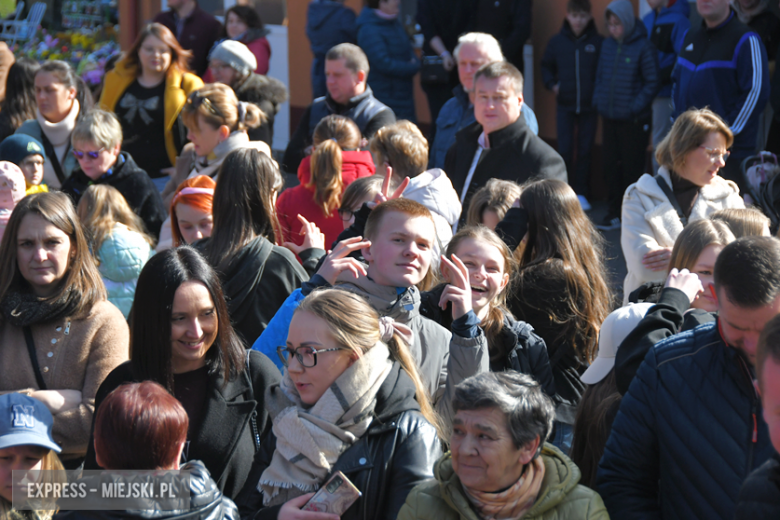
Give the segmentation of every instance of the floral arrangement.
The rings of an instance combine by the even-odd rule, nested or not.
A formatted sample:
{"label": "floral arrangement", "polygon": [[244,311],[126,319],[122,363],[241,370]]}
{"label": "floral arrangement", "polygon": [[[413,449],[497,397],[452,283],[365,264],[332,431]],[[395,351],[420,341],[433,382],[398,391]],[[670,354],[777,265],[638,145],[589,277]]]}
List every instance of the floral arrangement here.
{"label": "floral arrangement", "polygon": [[15,46],[13,50],[15,57],[28,57],[41,62],[52,60],[61,60],[69,62],[89,86],[94,86],[100,83],[105,72],[105,65],[109,58],[120,53],[116,30],[112,27],[103,27],[96,30],[83,29],[73,30],[51,34],[41,28],[30,41]]}

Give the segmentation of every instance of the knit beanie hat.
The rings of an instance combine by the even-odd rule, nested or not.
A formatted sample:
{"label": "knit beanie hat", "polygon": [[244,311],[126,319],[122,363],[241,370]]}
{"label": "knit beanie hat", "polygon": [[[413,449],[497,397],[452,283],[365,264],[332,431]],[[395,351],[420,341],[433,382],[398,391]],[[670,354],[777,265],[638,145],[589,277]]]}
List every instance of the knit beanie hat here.
{"label": "knit beanie hat", "polygon": [[608,17],[610,13],[614,14],[620,21],[624,27],[623,40],[632,34],[635,25],[636,19],[633,6],[629,0],[615,0],[607,6],[606,15]]}
{"label": "knit beanie hat", "polygon": [[26,184],[24,175],[18,166],[10,162],[4,161],[0,161],[0,241],[6,226],[12,212],[16,205],[25,195]]}
{"label": "knit beanie hat", "polygon": [[28,135],[22,134],[14,134],[4,139],[0,145],[0,161],[7,161],[21,167],[22,162],[30,155],[41,155],[45,161],[46,157],[42,144],[36,139]]}
{"label": "knit beanie hat", "polygon": [[257,68],[257,60],[255,56],[247,46],[237,41],[231,40],[224,40],[213,49],[209,57],[210,61],[215,59],[224,62],[243,75],[247,75],[252,72]]}

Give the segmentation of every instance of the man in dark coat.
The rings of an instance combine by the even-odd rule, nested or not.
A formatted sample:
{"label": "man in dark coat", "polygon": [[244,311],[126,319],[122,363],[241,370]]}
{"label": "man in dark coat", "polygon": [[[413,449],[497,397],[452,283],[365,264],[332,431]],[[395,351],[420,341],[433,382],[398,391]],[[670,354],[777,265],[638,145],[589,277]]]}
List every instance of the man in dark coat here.
{"label": "man in dark coat", "polygon": [[312,137],[315,129],[320,120],[331,114],[342,115],[353,120],[365,138],[370,139],[381,127],[394,123],[396,119],[392,110],[375,98],[366,83],[369,71],[368,59],[363,51],[355,45],[347,43],[334,46],[326,55],[325,70],[328,94],[315,100],[304,113],[295,132],[291,138],[282,160],[282,169],[289,173],[295,173],[312,143]]}
{"label": "man in dark coat", "polygon": [[[558,153],[530,130],[521,114],[523,103],[523,77],[516,67],[507,62],[494,62],[484,66],[476,73],[474,81],[475,89],[474,113],[477,121],[457,133],[455,142],[446,154],[445,169],[460,197],[463,208],[467,208],[474,193],[492,178],[497,178],[522,183],[533,177],[555,179],[567,182],[566,164]],[[459,225],[465,222],[467,211],[463,211]]]}
{"label": "man in dark coat", "polygon": [[730,520],[734,518],[739,489],[749,473],[769,459],[773,452],[767,425],[760,412],[760,399],[754,384],[757,339],[769,321],[780,313],[780,240],[768,237],[744,237],[726,246],[718,257],[714,270],[714,285],[707,284],[718,304],[718,320],[668,338],[650,349],[622,402],[599,466],[597,488],[612,518],[653,519],[682,519],[699,518]]}
{"label": "man in dark coat", "polygon": [[764,415],[775,452],[771,458],[748,477],[740,490],[735,516],[735,520],[767,520],[780,518],[780,456],[778,452],[780,448],[780,389],[780,318],[774,318],[767,324],[758,342],[756,370],[762,401]]}
{"label": "man in dark coat", "polygon": [[221,23],[212,15],[200,8],[195,0],[167,0],[170,10],[158,13],[153,20],[153,22],[162,24],[173,32],[181,46],[185,49],[192,51],[193,56],[190,62],[190,67],[197,75],[202,77],[206,72],[208,65],[208,53],[219,39],[223,37],[223,28]]}

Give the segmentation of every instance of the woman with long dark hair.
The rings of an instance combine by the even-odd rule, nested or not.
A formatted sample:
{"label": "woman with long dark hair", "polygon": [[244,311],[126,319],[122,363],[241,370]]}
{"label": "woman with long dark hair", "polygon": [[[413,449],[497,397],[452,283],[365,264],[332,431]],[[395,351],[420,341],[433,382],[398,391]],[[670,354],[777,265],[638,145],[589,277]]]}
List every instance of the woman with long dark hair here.
{"label": "woman with long dark hair", "polygon": [[161,171],[172,166],[186,142],[186,129],[178,117],[190,93],[202,87],[203,81],[189,70],[188,62],[192,53],[183,49],[169,29],[157,22],[145,26],[128,52],[106,76],[100,99],[100,107],[116,113],[124,131],[123,148],[133,156],[140,167],[147,172],[161,192],[169,177]]}
{"label": "woman with long dark hair", "polygon": [[78,162],[71,152],[71,135],[79,118],[93,106],[92,94],[85,83],[67,62],[56,60],[44,62],[35,75],[34,84],[37,107],[35,117],[25,121],[15,132],[25,134],[38,140],[44,146],[45,156],[43,183],[53,188],[59,188],[78,166]]}
{"label": "woman with long dark hair", "polygon": [[8,222],[0,248],[0,393],[17,392],[32,396],[45,404],[54,417],[52,435],[62,447],[61,459],[67,468],[78,466],[86,453],[93,416],[95,395],[100,385],[111,370],[128,359],[128,327],[120,311],[107,301],[106,290],[91,254],[82,226],[68,197],[61,193],[42,193],[24,197],[17,205]]}
{"label": "woman with long dark hair", "polygon": [[527,226],[515,226],[514,233],[523,238],[514,253],[519,265],[515,288],[509,300],[510,311],[519,319],[529,323],[537,334],[543,338],[547,346],[556,389],[556,432],[552,442],[566,452],[570,445],[577,404],[585,388],[579,376],[596,356],[599,328],[612,309],[612,295],[607,283],[604,254],[604,240],[580,207],[575,191],[567,184],[557,180],[540,180],[525,185],[517,203],[521,207],[511,209],[497,229],[502,231],[517,213],[524,215]]}
{"label": "woman with long dark hair", "polygon": [[34,82],[36,73],[40,69],[40,65],[37,61],[30,58],[22,57],[15,61],[10,67],[6,81],[5,90],[6,94],[0,110],[0,141],[13,134],[25,121],[36,117],[36,103]]}
{"label": "woman with long dark hair", "polygon": [[275,198],[282,186],[282,179],[277,166],[267,155],[254,149],[245,148],[231,152],[222,164],[213,200],[213,228],[211,236],[197,245],[220,274],[229,304],[230,316],[235,327],[248,347],[252,345],[290,294],[309,278],[307,273],[289,250],[276,244],[280,233],[274,207]]}
{"label": "woman with long dark hair", "polygon": [[[118,366],[102,384],[95,399],[96,409],[110,392],[123,383],[150,380],[161,384],[181,402],[189,417],[188,441],[182,457],[186,460],[202,460],[224,495],[233,498],[242,487],[249,471],[259,439],[270,425],[262,399],[266,388],[279,380],[279,372],[266,356],[256,352],[246,353],[232,326],[218,276],[205,259],[192,247],[184,246],[156,254],[147,263],[139,277],[130,319],[131,336],[131,361]],[[91,441],[84,468],[98,469],[94,448]]]}

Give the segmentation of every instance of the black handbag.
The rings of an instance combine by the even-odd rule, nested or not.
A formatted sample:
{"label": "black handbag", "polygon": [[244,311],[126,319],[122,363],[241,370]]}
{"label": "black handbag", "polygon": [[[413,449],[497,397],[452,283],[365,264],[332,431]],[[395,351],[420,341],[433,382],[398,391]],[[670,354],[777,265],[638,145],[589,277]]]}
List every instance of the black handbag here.
{"label": "black handbag", "polygon": [[420,74],[421,84],[438,85],[447,84],[449,80],[449,76],[450,72],[445,69],[443,62],[443,58],[439,56],[423,56],[421,64]]}

